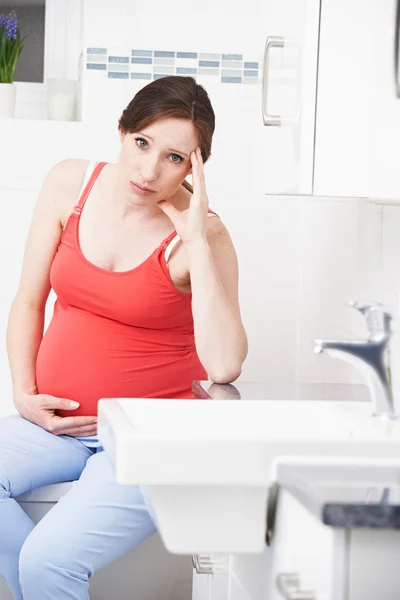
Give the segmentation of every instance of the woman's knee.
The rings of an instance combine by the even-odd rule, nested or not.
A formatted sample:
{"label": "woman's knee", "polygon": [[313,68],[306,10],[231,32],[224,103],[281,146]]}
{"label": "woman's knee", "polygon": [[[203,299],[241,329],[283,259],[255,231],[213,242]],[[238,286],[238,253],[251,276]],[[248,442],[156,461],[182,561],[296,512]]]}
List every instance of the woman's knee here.
{"label": "woman's knee", "polygon": [[53,585],[53,583],[64,577],[79,579],[83,582],[87,582],[89,578],[89,574],[83,565],[80,565],[77,559],[77,548],[75,553],[63,544],[63,540],[57,539],[50,535],[44,539],[40,532],[34,529],[25,541],[22,547],[19,558],[19,575],[22,588],[28,590],[32,587],[36,589],[47,589]]}
{"label": "woman's knee", "polygon": [[26,579],[33,575],[39,580],[41,572],[47,567],[46,563],[50,553],[46,543],[41,543],[36,534],[34,529],[27,538],[22,546],[19,558],[19,565],[20,579]]}

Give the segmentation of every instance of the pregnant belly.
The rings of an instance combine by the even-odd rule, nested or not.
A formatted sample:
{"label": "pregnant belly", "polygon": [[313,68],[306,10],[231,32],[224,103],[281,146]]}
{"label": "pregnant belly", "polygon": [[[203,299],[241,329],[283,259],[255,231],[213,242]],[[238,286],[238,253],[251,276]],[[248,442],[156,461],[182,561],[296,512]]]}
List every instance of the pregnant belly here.
{"label": "pregnant belly", "polygon": [[81,407],[73,411],[57,411],[61,416],[82,415],[96,415],[98,399],[103,398],[128,397],[137,398],[192,398],[191,387],[193,379],[206,378],[206,373],[200,363],[194,350],[178,344],[168,346],[162,339],[149,343],[144,331],[112,322],[99,317],[97,321],[90,319],[71,321],[68,326],[53,319],[43,338],[38,354],[36,366],[36,380],[38,392],[78,401]]}

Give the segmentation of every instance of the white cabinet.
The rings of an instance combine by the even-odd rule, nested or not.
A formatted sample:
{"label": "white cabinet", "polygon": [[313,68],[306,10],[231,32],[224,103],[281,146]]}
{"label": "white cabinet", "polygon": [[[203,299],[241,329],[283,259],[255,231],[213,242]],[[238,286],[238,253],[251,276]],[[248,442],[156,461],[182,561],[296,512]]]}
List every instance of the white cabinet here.
{"label": "white cabinet", "polygon": [[312,194],[315,113],[319,20],[320,0],[264,0],[262,15],[259,27],[259,38],[263,45],[258,52],[264,51],[263,72],[263,82],[261,86],[261,117],[259,121],[258,138],[259,156],[256,179],[258,185],[265,193],[290,194]]}
{"label": "white cabinet", "polygon": [[393,567],[400,561],[400,531],[394,529],[364,528],[346,529],[326,526],[286,490],[280,490],[274,536],[270,548],[270,560],[268,582],[269,589],[264,600],[284,600],[284,598],[300,597],[304,600],[376,600],[381,597],[387,600],[397,600],[400,596],[400,571]]}
{"label": "white cabinet", "polygon": [[400,199],[400,180],[397,163],[400,150],[400,99],[396,97],[394,71],[394,47],[396,23],[396,0],[321,0],[321,15],[316,124],[314,191],[315,195],[366,197]]}
{"label": "white cabinet", "polygon": [[279,495],[274,534],[270,548],[270,556],[269,591],[265,600],[283,600],[285,596],[285,590],[296,589],[295,579],[298,579],[298,590],[304,593],[304,600],[346,600],[345,596],[334,594],[334,585],[340,588],[344,570],[334,551],[337,536],[344,535],[341,530],[334,530],[324,525],[317,519],[290,494],[282,488]]}

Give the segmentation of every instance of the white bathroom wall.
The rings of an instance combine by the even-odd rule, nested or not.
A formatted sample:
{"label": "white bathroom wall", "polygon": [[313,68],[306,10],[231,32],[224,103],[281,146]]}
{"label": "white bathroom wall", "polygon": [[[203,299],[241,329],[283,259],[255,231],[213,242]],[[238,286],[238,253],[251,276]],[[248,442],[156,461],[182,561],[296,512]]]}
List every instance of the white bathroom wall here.
{"label": "white bathroom wall", "polygon": [[382,225],[383,206],[361,199],[286,197],[265,196],[263,204],[254,205],[250,203],[245,217],[235,223],[231,229],[239,250],[239,261],[241,268],[241,295],[244,320],[250,339],[249,357],[243,368],[242,379],[266,379],[272,381],[359,383],[362,379],[356,370],[346,363],[315,355],[312,351],[315,337],[353,337],[366,335],[364,322],[360,314],[348,306],[349,301],[360,298],[386,301],[382,289],[378,284],[378,274],[381,267]]}
{"label": "white bathroom wall", "polygon": [[400,237],[399,233],[400,229],[400,205],[394,205],[387,204],[382,206],[383,215],[382,222],[382,244],[380,256],[380,263],[381,267],[378,276],[378,285],[382,299],[392,310],[395,315],[399,316],[400,304]]}
{"label": "white bathroom wall", "polygon": [[304,382],[345,382],[354,383],[363,381],[354,367],[344,362],[316,355],[312,351],[312,340],[317,337],[343,338],[365,336],[366,329],[363,317],[354,309],[348,306],[349,301],[359,299],[382,300],[381,291],[377,286],[377,274],[379,270],[382,235],[382,207],[369,201],[346,198],[314,198],[304,204],[302,232],[299,250],[301,254],[301,271],[299,297],[296,380]]}

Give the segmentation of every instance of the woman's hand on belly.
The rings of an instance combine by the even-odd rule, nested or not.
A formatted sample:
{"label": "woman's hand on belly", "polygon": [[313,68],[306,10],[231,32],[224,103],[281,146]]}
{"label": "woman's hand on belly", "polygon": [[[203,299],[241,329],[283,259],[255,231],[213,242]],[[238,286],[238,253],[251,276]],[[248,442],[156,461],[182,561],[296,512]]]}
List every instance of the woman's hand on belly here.
{"label": "woman's hand on belly", "polygon": [[81,416],[61,417],[55,414],[55,411],[59,409],[73,411],[79,407],[79,403],[65,398],[59,398],[45,394],[21,394],[15,399],[14,403],[17,410],[24,418],[55,435],[68,435],[73,437],[82,436],[89,436],[96,435],[97,431],[97,416]]}

